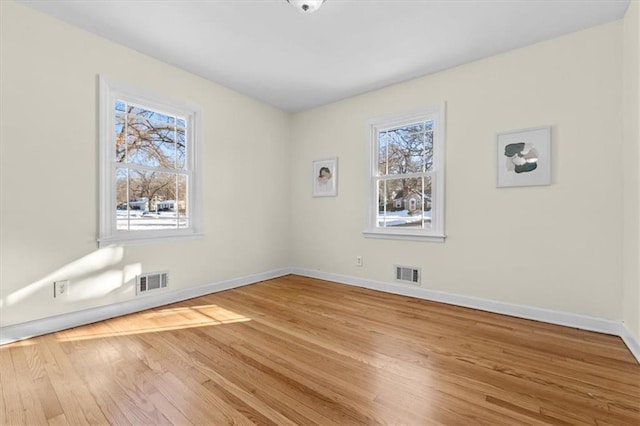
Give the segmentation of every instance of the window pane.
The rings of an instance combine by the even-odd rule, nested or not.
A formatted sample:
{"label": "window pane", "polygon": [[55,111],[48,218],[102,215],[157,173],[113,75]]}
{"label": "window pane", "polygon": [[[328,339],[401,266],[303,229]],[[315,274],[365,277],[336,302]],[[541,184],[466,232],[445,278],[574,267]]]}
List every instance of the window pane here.
{"label": "window pane", "polygon": [[178,228],[189,228],[189,220],[187,200],[188,181],[187,176],[183,175],[177,175],[177,181],[176,212],[178,216]]}
{"label": "window pane", "polygon": [[138,120],[146,122],[150,125],[157,126],[169,126],[173,127],[175,121],[175,117],[170,115],[166,115],[158,112],[140,107],[135,106],[131,106],[128,112],[130,115],[137,116]]}
{"label": "window pane", "polygon": [[129,209],[126,201],[129,199],[128,192],[128,170],[119,168],[116,171],[116,216],[117,230],[129,230]]}
{"label": "window pane", "polygon": [[176,133],[176,168],[181,169],[185,169],[186,140],[186,130],[183,128],[177,128]]}
{"label": "window pane", "polygon": [[433,131],[427,131],[424,135],[424,163],[425,171],[431,171],[433,167]]}
{"label": "window pane", "polygon": [[175,168],[176,152],[175,144],[176,138],[176,133],[174,128],[150,126],[148,123],[137,120],[130,116],[127,130],[127,162],[131,164],[136,164],[152,167]]}
{"label": "window pane", "polygon": [[115,127],[114,132],[116,148],[116,162],[121,163],[126,161],[126,114],[116,113],[115,120]]}
{"label": "window pane", "polygon": [[153,167],[178,168],[184,168],[185,144],[185,120],[139,107],[129,105],[121,101],[116,101],[115,106],[116,115],[115,120],[116,161]]}
{"label": "window pane", "polygon": [[431,221],[431,180],[428,176],[423,178],[392,179],[384,181],[380,181],[378,185],[378,199],[379,211],[377,219],[377,227],[404,227],[424,229],[430,227]]}
{"label": "window pane", "polygon": [[388,162],[388,151],[387,153],[389,139],[386,135],[386,132],[379,134],[378,141],[378,174],[381,176],[388,174],[387,168]]}
{"label": "window pane", "polygon": [[[117,174],[118,193],[117,210],[117,216],[118,230],[128,230],[132,231],[147,230],[170,229],[188,226],[185,208],[180,205],[186,206],[186,177],[172,173],[152,172],[122,169],[118,169]],[[182,184],[182,194],[178,193]]]}
{"label": "window pane", "polygon": [[[388,174],[397,174],[418,173],[426,171],[432,167],[433,147],[433,134],[431,130],[433,123],[428,121],[427,123],[417,123],[389,130],[379,134],[378,146],[379,150],[379,172],[381,175]],[[383,161],[386,171],[383,171]]]}

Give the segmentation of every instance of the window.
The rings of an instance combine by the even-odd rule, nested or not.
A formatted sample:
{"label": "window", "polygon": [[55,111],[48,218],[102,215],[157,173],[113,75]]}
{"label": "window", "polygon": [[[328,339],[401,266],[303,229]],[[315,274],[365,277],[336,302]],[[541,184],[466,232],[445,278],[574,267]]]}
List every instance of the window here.
{"label": "window", "polygon": [[369,168],[369,193],[367,211],[367,226],[364,232],[365,237],[379,238],[444,241],[444,105],[410,113],[379,118],[370,121]]}
{"label": "window", "polygon": [[101,77],[100,82],[100,158],[101,173],[100,186],[100,231],[99,242],[101,246],[116,243],[155,241],[160,239],[198,237],[200,230],[200,201],[197,190],[199,186],[197,169],[200,113],[198,108],[155,96]]}

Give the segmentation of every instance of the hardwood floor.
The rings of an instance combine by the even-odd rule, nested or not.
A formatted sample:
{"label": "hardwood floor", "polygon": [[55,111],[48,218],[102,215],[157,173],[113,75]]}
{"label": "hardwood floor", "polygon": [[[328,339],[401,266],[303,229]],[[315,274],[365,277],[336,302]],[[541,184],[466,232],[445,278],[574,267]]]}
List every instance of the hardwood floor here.
{"label": "hardwood floor", "polygon": [[0,348],[1,383],[0,424],[34,425],[55,424],[184,424],[353,425],[357,424],[452,425],[586,424],[591,425],[640,425],[640,368],[620,338],[294,276],[280,278],[9,345]]}

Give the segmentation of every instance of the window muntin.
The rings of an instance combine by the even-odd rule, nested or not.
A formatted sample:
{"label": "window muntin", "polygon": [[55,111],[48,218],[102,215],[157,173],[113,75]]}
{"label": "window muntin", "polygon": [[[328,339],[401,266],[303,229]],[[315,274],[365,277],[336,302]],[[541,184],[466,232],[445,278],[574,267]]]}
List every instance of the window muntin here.
{"label": "window muntin", "polygon": [[442,124],[444,120],[444,107],[437,107],[421,112],[381,118],[370,122],[370,157],[370,192],[368,211],[368,224],[364,236],[389,238],[432,239],[440,241],[444,239],[443,207],[444,201],[444,133]]}
{"label": "window muntin", "polygon": [[186,139],[186,122],[184,118],[163,113],[131,104],[123,100],[116,100],[114,107],[115,121],[116,203],[116,219],[118,231],[133,231],[158,230],[176,228],[188,228],[188,218],[186,189],[190,173],[185,167]]}
{"label": "window muntin", "polygon": [[101,245],[116,242],[142,241],[166,238],[198,236],[200,216],[199,211],[200,201],[197,197],[197,155],[199,139],[199,109],[157,97],[101,78],[101,225],[99,241]]}

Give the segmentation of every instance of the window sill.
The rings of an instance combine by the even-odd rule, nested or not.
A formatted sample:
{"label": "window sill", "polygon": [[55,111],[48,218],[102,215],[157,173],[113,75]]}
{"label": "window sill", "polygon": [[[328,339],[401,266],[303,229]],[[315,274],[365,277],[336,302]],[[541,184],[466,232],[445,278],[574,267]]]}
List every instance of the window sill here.
{"label": "window sill", "polygon": [[151,235],[143,236],[139,235],[127,236],[115,236],[102,238],[98,239],[98,245],[100,248],[114,245],[123,246],[130,246],[179,241],[184,241],[202,239],[205,234],[197,233],[181,233],[179,234],[157,235]]}
{"label": "window sill", "polygon": [[402,240],[414,241],[443,243],[447,237],[443,234],[422,234],[403,232],[396,230],[387,230],[383,231],[379,230],[371,231],[373,230],[364,230],[363,234],[365,238],[379,239]]}

